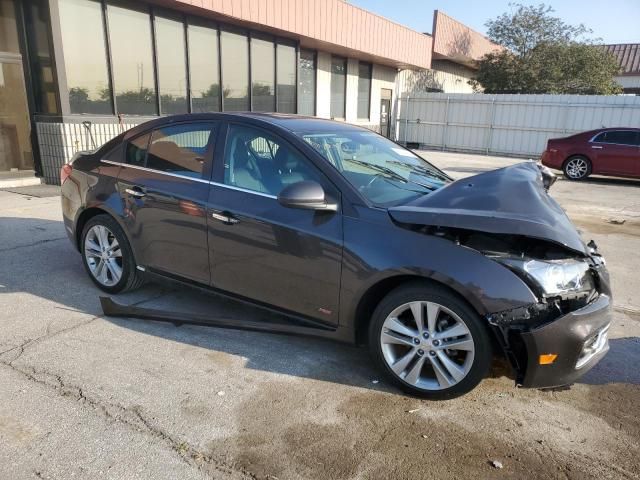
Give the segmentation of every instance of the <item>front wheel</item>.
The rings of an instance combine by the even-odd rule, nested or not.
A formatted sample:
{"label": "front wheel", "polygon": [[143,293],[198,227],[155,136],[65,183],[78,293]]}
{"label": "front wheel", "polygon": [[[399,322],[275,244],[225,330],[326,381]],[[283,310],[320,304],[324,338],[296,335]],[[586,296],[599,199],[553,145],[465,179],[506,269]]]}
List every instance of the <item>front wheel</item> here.
{"label": "front wheel", "polygon": [[455,295],[441,287],[418,283],[399,287],[387,295],[375,310],[369,330],[369,346],[372,355],[378,365],[391,381],[407,393],[429,399],[449,399],[465,394],[474,388],[488,373],[492,357],[492,347],[485,327],[476,313]]}

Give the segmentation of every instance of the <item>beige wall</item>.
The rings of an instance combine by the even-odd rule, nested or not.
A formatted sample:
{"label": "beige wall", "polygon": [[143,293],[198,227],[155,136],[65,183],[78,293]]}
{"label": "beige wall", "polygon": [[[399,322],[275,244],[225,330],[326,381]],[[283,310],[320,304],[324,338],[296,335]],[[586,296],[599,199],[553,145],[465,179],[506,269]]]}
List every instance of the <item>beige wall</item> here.
{"label": "beige wall", "polygon": [[619,84],[625,89],[636,88],[640,88],[640,75],[623,75],[615,77],[615,81]]}
{"label": "beige wall", "polygon": [[[396,80],[397,72],[396,68],[373,64],[371,93],[370,114],[369,119],[357,119],[358,71],[359,60],[348,57],[347,62],[346,101],[345,122],[374,128],[379,126],[380,116],[381,89],[390,89],[393,93],[392,106],[396,95]],[[316,112],[318,117],[330,118],[330,108],[331,54],[326,52],[318,52],[317,63],[318,70],[317,78]]]}
{"label": "beige wall", "polygon": [[277,33],[299,39],[303,47],[320,49],[351,57],[361,58],[374,62],[417,68],[428,68],[431,60],[431,37],[410,29],[392,21],[341,0],[156,0],[157,2],[175,7],[180,5],[201,15],[206,15],[233,23],[272,29]]}
{"label": "beige wall", "polygon": [[503,48],[476,31],[459,22],[440,11],[436,10],[434,13],[433,36],[433,50],[434,58],[445,57],[464,62],[472,62],[479,59],[486,54],[494,50]]}

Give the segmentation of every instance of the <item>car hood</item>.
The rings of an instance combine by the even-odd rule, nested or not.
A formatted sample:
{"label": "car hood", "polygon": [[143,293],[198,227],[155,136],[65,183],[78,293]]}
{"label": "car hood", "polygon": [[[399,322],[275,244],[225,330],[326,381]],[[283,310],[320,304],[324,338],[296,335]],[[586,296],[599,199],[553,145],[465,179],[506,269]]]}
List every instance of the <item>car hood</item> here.
{"label": "car hood", "polygon": [[550,241],[564,246],[583,255],[588,255],[587,249],[580,235],[561,207],[546,191],[540,169],[534,162],[525,162],[519,164],[465,178],[449,184],[408,204],[390,208],[389,213],[394,220],[401,223],[456,228],[502,234],[520,235]]}

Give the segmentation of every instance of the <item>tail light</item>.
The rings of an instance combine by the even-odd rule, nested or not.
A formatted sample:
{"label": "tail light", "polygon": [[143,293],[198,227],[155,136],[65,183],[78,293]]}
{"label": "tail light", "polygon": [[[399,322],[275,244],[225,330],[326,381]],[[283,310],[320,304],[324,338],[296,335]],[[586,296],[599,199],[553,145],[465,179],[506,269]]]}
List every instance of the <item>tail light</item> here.
{"label": "tail light", "polygon": [[67,163],[61,168],[60,177],[60,184],[62,185],[68,179],[71,174],[73,169],[71,164]]}

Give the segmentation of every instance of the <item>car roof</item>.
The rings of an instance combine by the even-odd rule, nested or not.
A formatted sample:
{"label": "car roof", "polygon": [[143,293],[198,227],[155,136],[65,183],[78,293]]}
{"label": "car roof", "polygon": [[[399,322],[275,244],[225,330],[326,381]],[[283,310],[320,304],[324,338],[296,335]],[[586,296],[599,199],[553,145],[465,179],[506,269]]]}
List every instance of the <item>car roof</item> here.
{"label": "car roof", "polygon": [[250,120],[266,123],[294,132],[304,132],[327,131],[335,132],[344,131],[352,131],[356,130],[369,131],[363,127],[356,126],[345,122],[293,114],[248,112],[212,112],[208,113],[196,113],[175,115],[160,117],[135,127],[129,131],[127,138],[137,134],[141,131],[173,123],[178,123],[188,121],[227,120]]}

